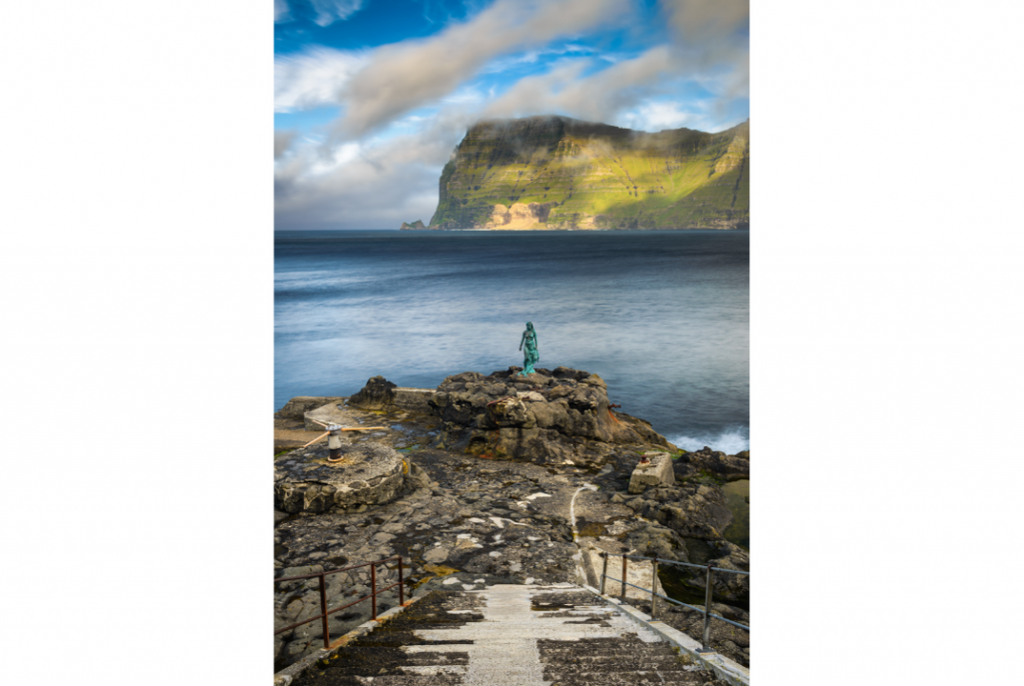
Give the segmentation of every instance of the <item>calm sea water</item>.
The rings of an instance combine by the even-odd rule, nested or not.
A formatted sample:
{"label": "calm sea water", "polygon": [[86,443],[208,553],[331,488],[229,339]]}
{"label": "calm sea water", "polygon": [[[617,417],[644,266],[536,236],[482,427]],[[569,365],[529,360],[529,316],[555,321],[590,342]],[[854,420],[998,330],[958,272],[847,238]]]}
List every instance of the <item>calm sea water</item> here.
{"label": "calm sea water", "polygon": [[524,363],[518,345],[527,320],[535,324],[542,369],[562,365],[597,373],[608,382],[609,398],[626,412],[650,421],[655,429],[681,447],[694,450],[706,445],[731,453],[749,448],[749,234],[745,232],[691,231],[655,232],[278,232],[275,237],[275,409],[296,395],[351,395],[378,373],[400,386],[436,387],[446,376],[464,371],[492,372]]}

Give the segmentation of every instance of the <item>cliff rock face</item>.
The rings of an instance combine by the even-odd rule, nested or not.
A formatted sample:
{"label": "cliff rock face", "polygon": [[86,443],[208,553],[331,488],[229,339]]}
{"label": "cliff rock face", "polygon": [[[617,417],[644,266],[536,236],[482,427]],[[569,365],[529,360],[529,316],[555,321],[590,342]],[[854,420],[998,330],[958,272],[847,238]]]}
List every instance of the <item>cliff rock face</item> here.
{"label": "cliff rock face", "polygon": [[540,116],[520,119],[484,121],[470,128],[441,174],[439,205],[430,223],[430,229],[490,229],[513,230],[563,229],[604,229],[749,228],[749,121],[715,135],[684,128],[648,133],[556,116]]}

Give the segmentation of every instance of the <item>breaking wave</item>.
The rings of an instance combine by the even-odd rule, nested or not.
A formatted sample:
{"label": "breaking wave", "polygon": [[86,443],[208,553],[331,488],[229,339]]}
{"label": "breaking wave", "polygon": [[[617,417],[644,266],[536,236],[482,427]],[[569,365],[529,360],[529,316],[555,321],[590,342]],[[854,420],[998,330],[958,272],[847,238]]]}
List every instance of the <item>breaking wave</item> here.
{"label": "breaking wave", "polygon": [[689,451],[697,451],[708,445],[712,450],[721,451],[730,455],[749,449],[749,438],[747,429],[728,429],[716,435],[702,434],[695,436],[682,435],[666,436],[669,441],[680,448]]}

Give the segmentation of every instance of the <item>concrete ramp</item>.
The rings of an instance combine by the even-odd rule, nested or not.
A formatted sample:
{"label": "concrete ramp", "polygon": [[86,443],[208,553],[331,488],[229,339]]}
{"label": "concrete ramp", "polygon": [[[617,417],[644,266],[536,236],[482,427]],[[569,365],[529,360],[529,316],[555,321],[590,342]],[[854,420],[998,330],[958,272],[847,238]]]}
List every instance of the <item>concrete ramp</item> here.
{"label": "concrete ramp", "polygon": [[277,686],[430,686],[441,684],[476,686],[563,686],[635,684],[722,684],[713,673],[681,656],[660,635],[642,626],[581,587],[570,584],[548,585],[496,585],[480,591],[433,592],[360,639],[353,641],[294,677],[276,677]]}

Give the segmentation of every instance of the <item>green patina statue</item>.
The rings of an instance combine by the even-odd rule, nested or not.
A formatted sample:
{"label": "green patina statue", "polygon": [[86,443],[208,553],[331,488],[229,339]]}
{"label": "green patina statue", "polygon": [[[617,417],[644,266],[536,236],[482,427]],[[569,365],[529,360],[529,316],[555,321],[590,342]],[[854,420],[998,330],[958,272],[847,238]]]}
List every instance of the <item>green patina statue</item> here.
{"label": "green patina statue", "polygon": [[525,345],[524,369],[518,375],[525,376],[534,373],[534,364],[539,360],[539,356],[537,344],[537,335],[534,329],[532,322],[527,322],[526,327],[521,339],[519,350],[523,350],[524,343]]}

